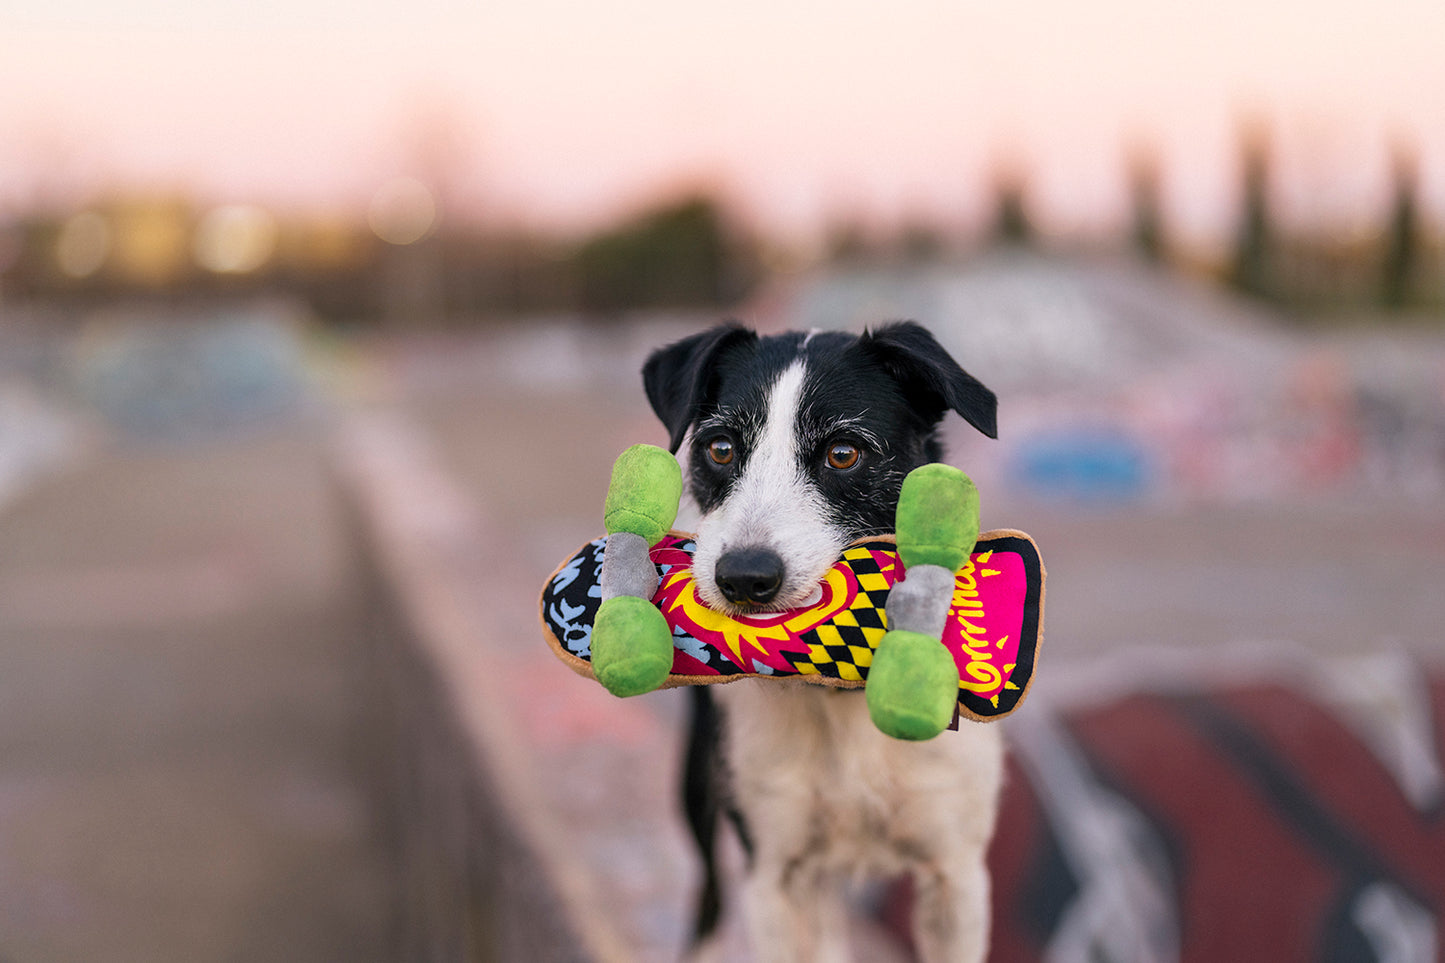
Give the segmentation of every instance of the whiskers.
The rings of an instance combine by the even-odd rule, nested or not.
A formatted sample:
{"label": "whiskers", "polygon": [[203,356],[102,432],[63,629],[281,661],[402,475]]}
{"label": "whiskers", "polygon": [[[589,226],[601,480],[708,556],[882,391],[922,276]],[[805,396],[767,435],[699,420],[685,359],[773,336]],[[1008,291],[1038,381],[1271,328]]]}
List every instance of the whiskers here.
{"label": "whiskers", "polygon": [[895,528],[891,527],[879,527],[862,529],[854,532],[850,541],[855,541],[882,536],[887,536],[895,534]]}

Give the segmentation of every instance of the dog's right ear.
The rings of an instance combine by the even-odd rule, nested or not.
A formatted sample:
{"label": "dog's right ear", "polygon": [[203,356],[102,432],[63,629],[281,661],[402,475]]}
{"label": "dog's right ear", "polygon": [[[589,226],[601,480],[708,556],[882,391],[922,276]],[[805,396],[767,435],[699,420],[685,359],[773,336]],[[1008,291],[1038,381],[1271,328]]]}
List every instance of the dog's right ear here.
{"label": "dog's right ear", "polygon": [[756,333],[735,322],[727,322],[658,350],[647,359],[642,372],[645,389],[652,408],[669,432],[671,451],[676,454],[690,426],[696,418],[700,408],[715,387],[717,359],[728,349],[757,341]]}

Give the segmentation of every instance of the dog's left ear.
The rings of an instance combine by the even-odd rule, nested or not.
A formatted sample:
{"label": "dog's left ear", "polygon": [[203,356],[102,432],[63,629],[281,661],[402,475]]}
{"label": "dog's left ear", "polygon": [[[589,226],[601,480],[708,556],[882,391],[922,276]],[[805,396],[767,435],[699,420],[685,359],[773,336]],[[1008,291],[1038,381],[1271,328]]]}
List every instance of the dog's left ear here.
{"label": "dog's left ear", "polygon": [[717,362],[725,352],[739,345],[757,342],[757,333],[735,322],[727,322],[655,351],[646,361],[642,371],[645,390],[652,407],[669,432],[671,452],[676,454],[690,426],[696,418],[699,410],[715,387]]}
{"label": "dog's left ear", "polygon": [[877,359],[902,388],[912,404],[935,422],[948,408],[953,410],[989,438],[997,438],[996,414],[997,402],[995,394],[963,369],[938,343],[929,331],[914,321],[887,324],[863,333],[859,342],[860,349]]}

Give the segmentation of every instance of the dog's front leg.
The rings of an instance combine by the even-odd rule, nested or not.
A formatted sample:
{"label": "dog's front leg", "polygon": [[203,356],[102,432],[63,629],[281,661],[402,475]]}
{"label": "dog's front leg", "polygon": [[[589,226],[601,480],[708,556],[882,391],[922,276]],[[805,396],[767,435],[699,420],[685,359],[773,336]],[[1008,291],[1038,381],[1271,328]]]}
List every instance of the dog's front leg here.
{"label": "dog's front leg", "polygon": [[915,874],[914,936],[920,959],[925,963],[982,963],[987,953],[990,921],[990,882],[982,851],[969,858],[957,861],[945,868],[935,864],[921,866]]}
{"label": "dog's front leg", "polygon": [[848,963],[853,959],[847,948],[847,920],[836,886],[805,867],[806,855],[794,855],[790,858],[759,861],[753,868],[745,884],[744,899],[750,939],[758,963]]}

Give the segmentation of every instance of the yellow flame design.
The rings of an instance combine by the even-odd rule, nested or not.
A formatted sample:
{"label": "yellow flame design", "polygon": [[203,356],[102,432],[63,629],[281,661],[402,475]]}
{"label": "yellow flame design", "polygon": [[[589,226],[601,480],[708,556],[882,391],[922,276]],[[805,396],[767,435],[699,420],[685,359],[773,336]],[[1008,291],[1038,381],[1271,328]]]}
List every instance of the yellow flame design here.
{"label": "yellow flame design", "polygon": [[669,607],[669,612],[681,609],[686,619],[701,629],[719,634],[737,665],[750,669],[749,664],[743,660],[742,649],[744,643],[766,656],[770,653],[760,640],[785,641],[788,637],[787,628],[782,624],[756,625],[736,620],[724,613],[708,608],[697,597],[690,569],[685,569],[668,576],[667,588],[680,584],[680,590]]}

